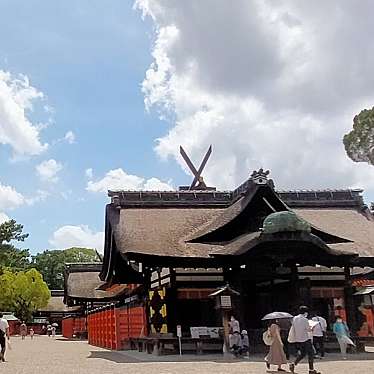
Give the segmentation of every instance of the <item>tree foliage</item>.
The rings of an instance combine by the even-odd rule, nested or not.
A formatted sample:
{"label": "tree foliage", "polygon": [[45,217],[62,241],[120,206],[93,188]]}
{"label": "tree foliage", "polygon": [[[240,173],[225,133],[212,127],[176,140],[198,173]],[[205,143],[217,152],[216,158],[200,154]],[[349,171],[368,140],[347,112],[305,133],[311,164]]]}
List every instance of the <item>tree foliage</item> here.
{"label": "tree foliage", "polygon": [[14,272],[7,269],[3,269],[0,278],[0,286],[1,290],[0,295],[0,309],[5,310],[14,311],[15,314],[19,319],[27,321],[31,319],[32,313],[38,309],[46,306],[50,297],[50,292],[47,285],[43,280],[42,275],[37,270],[32,268],[26,271],[22,271]]}
{"label": "tree foliage", "polygon": [[9,244],[2,244],[0,247],[0,267],[4,267],[13,269],[15,271],[25,270],[25,269],[29,268],[30,264],[29,258],[30,254],[28,249],[19,249]]}
{"label": "tree foliage", "polygon": [[23,225],[19,224],[17,224],[15,220],[11,219],[11,220],[5,222],[0,225],[0,243],[3,244],[4,242],[8,243],[13,240],[19,241],[23,241],[30,235],[22,233],[23,229]]}
{"label": "tree foliage", "polygon": [[50,289],[64,289],[64,269],[65,263],[100,262],[100,259],[94,249],[73,247],[65,250],[47,250],[34,256],[33,255],[32,263],[35,268],[39,270]]}
{"label": "tree foliage", "polygon": [[24,270],[28,268],[30,264],[29,257],[30,259],[30,254],[28,249],[20,249],[15,247],[11,242],[14,241],[23,242],[29,235],[23,233],[23,227],[21,224],[17,224],[15,220],[10,220],[0,224],[0,267],[2,268],[7,267],[12,269],[15,271]]}
{"label": "tree foliage", "polygon": [[371,109],[365,109],[355,116],[353,122],[353,130],[344,136],[343,141],[348,157],[356,162],[367,162],[374,165],[374,107]]}

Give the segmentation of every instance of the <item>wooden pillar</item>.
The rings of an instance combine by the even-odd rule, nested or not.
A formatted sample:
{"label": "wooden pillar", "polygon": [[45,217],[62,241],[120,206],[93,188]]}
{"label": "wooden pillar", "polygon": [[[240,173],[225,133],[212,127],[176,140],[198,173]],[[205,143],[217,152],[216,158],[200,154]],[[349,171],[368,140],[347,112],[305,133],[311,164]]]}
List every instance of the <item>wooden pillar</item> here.
{"label": "wooden pillar", "polygon": [[350,272],[350,268],[347,266],[344,267],[345,281],[344,293],[345,301],[345,306],[348,326],[355,337],[357,334],[357,323],[356,314],[357,312],[354,303],[353,292]]}
{"label": "wooden pillar", "polygon": [[228,354],[230,352],[229,337],[229,319],[230,311],[224,310],[222,310],[222,318],[224,337],[223,335],[224,341],[224,354]]}
{"label": "wooden pillar", "polygon": [[274,289],[275,285],[274,272],[273,273],[270,280],[271,297],[271,310],[275,311],[275,305],[274,298],[275,300],[274,294],[275,290]]}
{"label": "wooden pillar", "polygon": [[144,292],[143,297],[144,301],[145,309],[147,324],[146,329],[147,327],[148,334],[151,333],[150,313],[149,298],[149,292],[151,288],[151,271],[148,267],[143,271],[144,275]]}
{"label": "wooden pillar", "polygon": [[307,278],[300,280],[299,283],[300,304],[305,305],[311,308],[312,306],[311,286],[311,282],[310,278]]}
{"label": "wooden pillar", "polygon": [[295,313],[297,310],[298,306],[300,306],[300,289],[298,271],[296,264],[292,264],[290,265],[291,271],[291,282],[292,288],[290,291],[289,309],[294,311]]}
{"label": "wooden pillar", "polygon": [[[169,267],[170,277],[170,286],[167,290],[166,296],[165,301],[166,299],[166,307],[168,311],[166,319],[167,326],[168,332],[172,332],[176,334],[176,327],[180,322],[178,314],[177,297],[177,293],[176,274],[175,269]],[[182,330],[186,328],[186,326],[182,326]]]}

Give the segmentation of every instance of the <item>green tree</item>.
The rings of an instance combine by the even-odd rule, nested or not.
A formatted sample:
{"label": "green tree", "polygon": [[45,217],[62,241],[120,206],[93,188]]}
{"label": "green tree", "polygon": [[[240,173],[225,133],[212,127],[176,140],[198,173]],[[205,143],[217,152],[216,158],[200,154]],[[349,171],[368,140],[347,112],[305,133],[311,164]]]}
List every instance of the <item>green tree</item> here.
{"label": "green tree", "polygon": [[1,289],[0,298],[0,309],[14,311],[16,316],[20,319],[27,321],[31,319],[33,312],[42,307],[46,306],[50,297],[50,292],[47,285],[43,280],[42,275],[35,269],[33,268],[26,271],[22,271],[14,272],[5,268],[0,276],[0,285]]}
{"label": "green tree", "polygon": [[30,235],[22,233],[23,229],[23,225],[19,224],[17,224],[15,220],[11,219],[11,220],[5,222],[0,225],[0,243],[5,243],[3,242],[9,243],[13,240],[19,241],[23,241]]}
{"label": "green tree", "polygon": [[365,109],[353,118],[353,130],[344,136],[343,141],[348,157],[356,162],[367,162],[370,164],[374,165],[374,107],[371,109]]}
{"label": "green tree", "polygon": [[101,262],[101,260],[94,249],[73,247],[65,250],[47,250],[32,257],[32,264],[36,269],[40,271],[43,276],[43,278],[48,285],[50,289],[64,289],[64,271],[65,263]]}
{"label": "green tree", "polygon": [[23,227],[21,224],[17,224],[15,220],[10,220],[0,224],[0,268],[8,267],[16,271],[21,270],[27,269],[30,263],[29,258],[30,258],[30,254],[28,249],[20,249],[14,246],[11,242],[15,241],[22,242],[29,236],[23,233]]}

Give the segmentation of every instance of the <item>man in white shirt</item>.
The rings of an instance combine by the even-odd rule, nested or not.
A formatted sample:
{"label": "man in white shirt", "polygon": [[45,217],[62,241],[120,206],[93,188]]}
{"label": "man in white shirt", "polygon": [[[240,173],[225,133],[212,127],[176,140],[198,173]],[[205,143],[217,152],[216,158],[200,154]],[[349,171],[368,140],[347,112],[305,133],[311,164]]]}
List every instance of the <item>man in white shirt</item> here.
{"label": "man in white shirt", "polygon": [[314,352],[312,342],[310,338],[311,327],[307,318],[308,316],[308,307],[304,306],[300,306],[299,310],[299,314],[293,318],[291,330],[293,330],[293,339],[297,346],[298,352],[295,362],[290,364],[289,370],[294,374],[295,367],[306,355],[308,356],[309,370],[309,374],[321,374],[314,369]]}
{"label": "man in white shirt", "polygon": [[0,347],[1,345],[0,361],[1,361],[5,362],[5,358],[6,342],[5,337],[7,337],[9,341],[10,337],[9,332],[9,326],[8,321],[4,318],[3,317],[3,313],[0,312]]}
{"label": "man in white shirt", "polygon": [[311,320],[317,322],[317,324],[313,329],[313,344],[316,350],[317,354],[319,354],[321,358],[323,358],[325,354],[324,347],[324,337],[326,333],[327,328],[327,324],[326,320],[322,317],[315,314],[314,315]]}

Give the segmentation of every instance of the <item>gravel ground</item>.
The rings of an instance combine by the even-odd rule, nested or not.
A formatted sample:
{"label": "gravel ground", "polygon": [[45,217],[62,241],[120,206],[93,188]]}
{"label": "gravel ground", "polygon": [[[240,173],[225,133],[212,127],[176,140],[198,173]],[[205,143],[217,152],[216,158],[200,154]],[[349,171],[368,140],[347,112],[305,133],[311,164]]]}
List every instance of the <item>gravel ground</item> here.
{"label": "gravel ground", "polygon": [[[198,373],[211,374],[238,374],[245,373],[250,374],[265,373],[266,371],[261,357],[255,357],[248,360],[233,360],[224,362],[220,356],[181,356],[164,356],[160,358],[145,354],[132,351],[114,352],[91,346],[85,342],[73,341],[68,341],[58,337],[55,339],[37,335],[32,342],[29,338],[23,341],[18,337],[11,338],[12,350],[8,350],[5,363],[0,363],[0,373],[15,374],[81,374],[85,373],[94,374],[123,374],[127,373],[142,374],[194,374]],[[374,374],[374,353],[359,354],[350,356],[347,361],[342,361],[338,355],[329,355],[326,360],[317,362],[316,367],[324,374]],[[297,369],[297,373],[308,374],[307,365],[301,364]]]}

